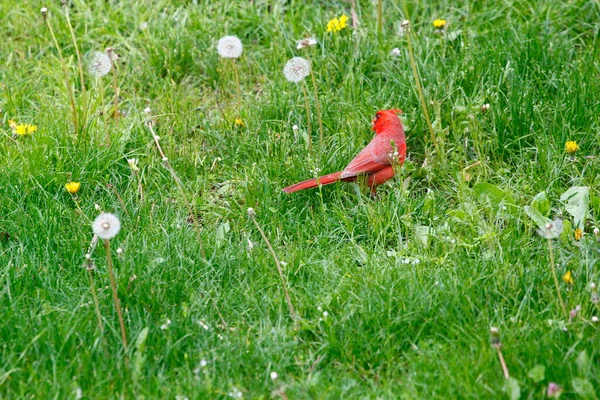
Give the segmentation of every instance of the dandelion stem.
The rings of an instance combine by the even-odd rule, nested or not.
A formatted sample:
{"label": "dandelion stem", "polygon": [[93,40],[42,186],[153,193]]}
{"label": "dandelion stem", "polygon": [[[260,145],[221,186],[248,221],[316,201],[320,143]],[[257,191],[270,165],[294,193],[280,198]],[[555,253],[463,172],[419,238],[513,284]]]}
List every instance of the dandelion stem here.
{"label": "dandelion stem", "polygon": [[103,332],[103,325],[97,297],[96,289],[95,286],[92,273],[92,268],[87,268],[90,282],[91,292],[95,308],[95,312],[98,320],[99,328],[100,326],[100,331]]}
{"label": "dandelion stem", "polygon": [[104,245],[106,252],[109,276],[113,298],[119,321],[121,334],[124,350],[126,361],[128,358],[128,349],[127,340],[124,322],[119,300],[117,292],[116,281],[114,276],[112,259],[111,254],[109,240],[105,238]]}
{"label": "dandelion stem", "polygon": [[358,27],[358,18],[356,12],[356,0],[351,0],[351,10],[352,24],[352,28],[355,29]]}
{"label": "dandelion stem", "polygon": [[495,344],[494,347],[496,348],[499,359],[503,372],[505,379],[507,379],[510,377],[508,369],[501,350],[501,344]]}
{"label": "dandelion stem", "polygon": [[52,37],[55,47],[56,47],[64,77],[67,93],[71,106],[72,115],[75,133],[76,138],[78,135],[78,121],[77,110],[72,86],[69,79],[69,75],[63,55],[51,25],[49,21],[49,18],[45,18],[46,24]]}
{"label": "dandelion stem", "polygon": [[[319,141],[320,151],[324,150],[323,149],[323,136],[324,132],[323,128],[321,111],[321,107],[318,95],[317,84],[315,74],[311,65],[310,72],[314,92],[316,109],[317,111],[317,116],[319,127]],[[309,56],[307,51],[307,57],[309,64],[312,64]]]}
{"label": "dandelion stem", "polygon": [[378,32],[381,36],[382,32],[383,24],[382,0],[378,0],[377,7],[377,26]]}
{"label": "dandelion stem", "polygon": [[275,252],[274,251],[272,246],[269,241],[264,232],[258,223],[255,217],[254,212],[250,213],[249,211],[249,215],[257,229],[258,229],[262,237],[266,243],[271,253],[276,265],[279,275],[281,279],[284,292],[289,310],[292,317],[295,321],[297,318],[296,313],[294,308],[289,294],[287,288],[287,284],[281,268],[280,263]]}
{"label": "dandelion stem", "polygon": [[[119,106],[119,99],[118,74],[117,68],[115,63],[113,60],[112,65],[113,77],[113,81],[114,101],[113,99],[114,107],[114,111],[116,127],[118,130],[119,126],[120,117]],[[107,146],[110,144],[107,142]]]}
{"label": "dandelion stem", "polygon": [[[443,156],[440,152],[438,144],[428,111],[426,102],[421,85],[419,73],[417,68],[412,46],[411,31],[409,26],[406,29],[407,44],[409,55],[411,67],[415,81],[416,86],[420,101],[429,131],[431,140],[434,146],[438,157]],[[405,18],[408,18],[408,11],[405,0],[403,0],[402,3],[403,9],[405,14]]]}
{"label": "dandelion stem", "polygon": [[560,292],[560,288],[556,272],[555,261],[552,243],[552,239],[548,239],[548,246],[552,272],[560,305],[566,318],[568,315],[567,311]]}
{"label": "dandelion stem", "polygon": [[67,6],[65,6],[65,13],[66,19],[72,39],[76,53],[80,78],[81,89],[82,93],[83,104],[82,109],[82,116],[85,124],[87,109],[87,105],[86,90],[84,78],[83,65],[81,55],[76,38],[76,36],[70,20],[70,14]]}
{"label": "dandelion stem", "polygon": [[236,63],[234,59],[231,60],[233,67],[236,82],[236,86],[237,106],[237,110],[238,114],[241,113],[241,91],[239,75],[238,68]]}
{"label": "dandelion stem", "polygon": [[173,168],[170,164],[159,142],[159,138],[156,134],[154,130],[152,121],[148,121],[146,124],[152,135],[157,148],[165,166],[170,173],[178,188],[186,206],[196,232],[200,248],[202,258],[206,258],[205,251],[203,241],[201,236],[201,232],[199,223],[185,192],[183,184]]}
{"label": "dandelion stem", "polygon": [[307,133],[310,153],[312,154],[313,152],[312,137],[312,131],[310,115],[310,108],[308,96],[308,92],[304,81],[301,85],[304,95],[306,113],[307,121]]}

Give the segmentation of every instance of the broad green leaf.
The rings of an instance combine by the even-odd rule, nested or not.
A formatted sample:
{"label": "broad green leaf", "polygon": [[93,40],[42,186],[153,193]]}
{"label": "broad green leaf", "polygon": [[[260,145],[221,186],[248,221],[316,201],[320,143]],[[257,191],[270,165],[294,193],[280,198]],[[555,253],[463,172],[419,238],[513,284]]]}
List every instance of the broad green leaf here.
{"label": "broad green leaf", "polygon": [[538,210],[542,215],[547,217],[549,215],[550,209],[550,203],[547,196],[545,191],[539,193],[534,197],[530,206]]}
{"label": "broad green leaf", "polygon": [[589,208],[589,187],[584,186],[582,187],[573,187],[566,191],[560,198],[561,201],[565,203],[565,208],[568,213],[573,216],[575,228],[579,228],[583,229],[587,216]]}
{"label": "broad green leaf", "polygon": [[521,397],[521,392],[520,387],[518,381],[514,378],[513,377],[509,377],[505,382],[503,390],[508,396],[511,400],[517,400]]}
{"label": "broad green leaf", "polygon": [[580,376],[587,376],[589,372],[591,366],[591,362],[590,359],[585,350],[584,350],[579,353],[579,354],[576,360],[577,369]]}
{"label": "broad green leaf", "polygon": [[583,397],[583,398],[594,399],[596,398],[596,394],[592,384],[586,379],[578,378],[574,378],[572,381],[573,390],[579,395]]}
{"label": "broad green leaf", "polygon": [[415,230],[415,234],[416,236],[421,242],[425,247],[427,247],[429,243],[430,227],[426,226],[417,226]]}
{"label": "broad green leaf", "polygon": [[553,222],[549,218],[545,217],[539,210],[531,206],[526,206],[525,205],[524,210],[529,217],[533,220],[540,229],[544,229],[545,228],[547,224]]}
{"label": "broad green leaf", "polygon": [[543,365],[538,364],[533,367],[528,373],[528,377],[532,379],[533,381],[537,383],[542,381],[545,377],[545,366]]}
{"label": "broad green leaf", "polygon": [[134,346],[135,349],[140,352],[144,352],[145,346],[145,344],[149,331],[148,327],[145,327],[138,335],[136,340]]}
{"label": "broad green leaf", "polygon": [[486,198],[492,206],[498,206],[500,203],[505,202],[513,204],[514,202],[511,195],[494,185],[485,182],[481,182],[474,185],[473,190],[477,198],[481,202],[485,202]]}

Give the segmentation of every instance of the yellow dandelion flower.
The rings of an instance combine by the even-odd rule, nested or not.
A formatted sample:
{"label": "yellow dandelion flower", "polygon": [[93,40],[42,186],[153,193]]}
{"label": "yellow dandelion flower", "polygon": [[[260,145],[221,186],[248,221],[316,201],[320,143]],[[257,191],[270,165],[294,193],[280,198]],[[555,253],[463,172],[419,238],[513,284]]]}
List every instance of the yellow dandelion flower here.
{"label": "yellow dandelion flower", "polygon": [[574,231],[574,239],[578,241],[582,239],[583,233],[582,229],[578,228],[577,227]]}
{"label": "yellow dandelion flower", "polygon": [[27,134],[27,126],[24,124],[18,124],[20,125],[16,125],[14,129],[14,132],[16,135],[23,136]]}
{"label": "yellow dandelion flower", "polygon": [[563,276],[563,280],[566,284],[570,285],[573,285],[574,283],[574,279],[573,279],[571,271],[567,271],[567,273]]}
{"label": "yellow dandelion flower", "polygon": [[17,125],[16,121],[15,121],[11,119],[12,120],[8,120],[8,124],[10,128],[14,130],[15,129]]}
{"label": "yellow dandelion flower", "polygon": [[445,27],[446,25],[446,20],[442,19],[437,19],[433,21],[433,26],[437,29],[441,29]]}
{"label": "yellow dandelion flower", "polygon": [[576,142],[577,141],[567,141],[565,144],[565,151],[569,154],[574,154],[579,148],[579,147]]}
{"label": "yellow dandelion flower", "polygon": [[243,127],[245,125],[242,119],[240,118],[236,118],[234,122],[235,125],[241,127]]}
{"label": "yellow dandelion flower", "polygon": [[75,195],[79,191],[81,184],[80,182],[67,182],[69,183],[65,184],[65,188],[71,195]]}
{"label": "yellow dandelion flower", "polygon": [[330,20],[327,25],[327,32],[337,32],[347,27],[347,24],[348,18],[345,14],[341,16],[341,17]]}
{"label": "yellow dandelion flower", "polygon": [[344,13],[339,19],[340,30],[343,29],[347,27],[348,15],[347,17]]}
{"label": "yellow dandelion flower", "polygon": [[28,124],[27,123],[26,128],[27,134],[31,134],[37,131],[38,127],[36,125]]}

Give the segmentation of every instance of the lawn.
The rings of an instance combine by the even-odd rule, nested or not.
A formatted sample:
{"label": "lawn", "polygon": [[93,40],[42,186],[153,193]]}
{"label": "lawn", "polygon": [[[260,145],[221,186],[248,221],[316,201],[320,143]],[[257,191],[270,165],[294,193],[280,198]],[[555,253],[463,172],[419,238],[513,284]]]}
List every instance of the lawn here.
{"label": "lawn", "polygon": [[[600,393],[600,192],[600,3],[596,0],[421,1],[383,1],[380,16],[376,0],[356,0],[354,21],[351,0],[159,0],[153,1],[73,0],[63,9],[59,1],[3,0],[0,4],[0,166],[0,399],[185,399],[226,398],[353,399],[545,398],[549,393],[567,398],[596,398]],[[280,190],[299,181],[342,170],[373,137],[371,121],[381,109],[399,109],[407,137],[407,160],[373,197],[363,185],[343,182],[290,194]],[[120,231],[108,240],[94,238],[93,221],[104,211],[120,219]],[[282,69],[293,56],[309,60],[312,73],[299,83],[287,81]],[[216,51],[220,37],[236,35],[244,46],[240,58],[224,58]],[[316,44],[298,50],[297,40],[314,37]],[[114,272],[116,289],[113,294],[110,270]]]}

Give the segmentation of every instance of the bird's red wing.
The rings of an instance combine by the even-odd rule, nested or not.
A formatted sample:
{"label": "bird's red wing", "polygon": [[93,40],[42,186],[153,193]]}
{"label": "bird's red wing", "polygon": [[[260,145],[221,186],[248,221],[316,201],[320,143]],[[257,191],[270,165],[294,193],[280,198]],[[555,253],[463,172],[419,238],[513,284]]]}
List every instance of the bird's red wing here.
{"label": "bird's red wing", "polygon": [[390,154],[393,150],[389,137],[388,139],[378,136],[373,139],[349,164],[342,172],[341,179],[363,174],[372,173],[380,170],[391,164],[390,163]]}

